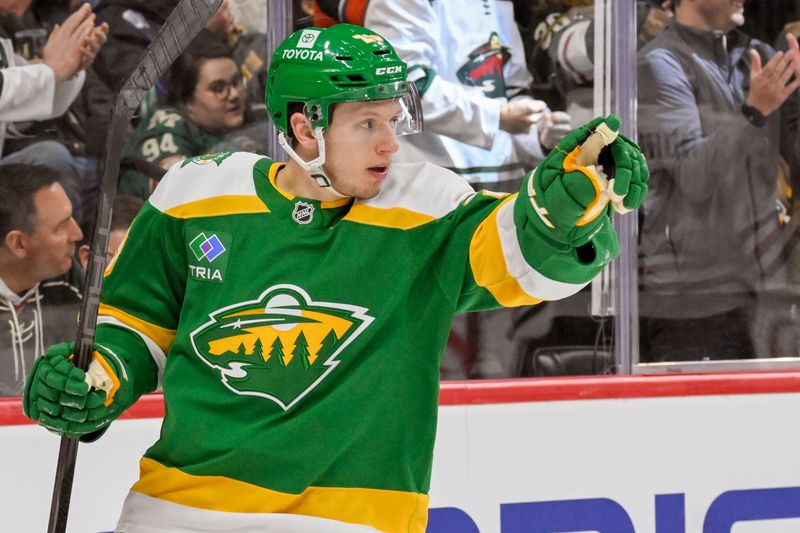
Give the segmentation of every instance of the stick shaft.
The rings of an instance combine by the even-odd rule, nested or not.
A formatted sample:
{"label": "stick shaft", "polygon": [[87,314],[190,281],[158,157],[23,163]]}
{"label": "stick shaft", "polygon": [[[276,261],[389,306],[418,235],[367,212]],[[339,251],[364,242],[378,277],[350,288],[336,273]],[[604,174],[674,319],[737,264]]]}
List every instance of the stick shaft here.
{"label": "stick shaft", "polygon": [[[81,305],[80,318],[75,349],[75,366],[86,371],[90,363],[98,313],[107,246],[110,232],[113,204],[116,197],[121,155],[127,139],[128,125],[144,96],[175,60],[187,47],[221,5],[222,0],[181,0],[167,19],[114,99],[102,179],[99,195],[94,233]],[[64,533],[66,529],[77,457],[78,440],[62,436],[60,445],[47,533]]]}

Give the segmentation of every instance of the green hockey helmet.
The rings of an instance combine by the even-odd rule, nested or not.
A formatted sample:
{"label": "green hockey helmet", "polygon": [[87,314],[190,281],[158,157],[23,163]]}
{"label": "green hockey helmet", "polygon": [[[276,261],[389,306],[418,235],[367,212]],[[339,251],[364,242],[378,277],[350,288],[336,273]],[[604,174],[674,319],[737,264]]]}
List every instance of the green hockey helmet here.
{"label": "green hockey helmet", "polygon": [[398,124],[397,135],[422,131],[422,114],[417,91],[413,83],[407,81],[407,66],[398,56],[392,46],[380,35],[363,27],[350,24],[339,24],[328,28],[305,28],[294,33],[284,40],[274,53],[269,67],[265,99],[269,112],[278,131],[286,135],[292,135],[289,123],[290,103],[300,103],[313,128],[325,131],[329,126],[331,106],[336,103],[399,98],[403,109],[403,116]]}

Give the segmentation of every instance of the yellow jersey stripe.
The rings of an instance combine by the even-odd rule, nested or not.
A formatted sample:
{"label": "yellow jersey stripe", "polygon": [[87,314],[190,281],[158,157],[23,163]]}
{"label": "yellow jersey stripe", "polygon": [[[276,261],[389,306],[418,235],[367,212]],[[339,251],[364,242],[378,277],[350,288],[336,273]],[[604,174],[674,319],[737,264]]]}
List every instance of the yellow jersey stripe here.
{"label": "yellow jersey stripe", "polygon": [[285,198],[290,201],[294,200],[294,196],[280,188],[277,184],[277,175],[278,171],[282,169],[286,164],[282,163],[274,162],[270,167],[268,173],[268,179],[273,188],[278,192]]}
{"label": "yellow jersey stripe", "polygon": [[435,220],[433,216],[412,211],[403,207],[381,208],[360,204],[355,204],[343,219],[370,225],[408,230],[414,228]]}
{"label": "yellow jersey stripe", "polygon": [[481,224],[476,231],[470,244],[470,261],[476,282],[488,289],[503,306],[529,305],[545,301],[560,299],[574,294],[587,284],[558,281],[543,275],[527,262],[520,246],[514,219],[514,195],[501,203]]}
{"label": "yellow jersey stripe", "polygon": [[231,215],[236,214],[245,214],[266,213],[270,212],[266,205],[262,202],[258,196],[244,195],[230,195],[226,196],[218,196],[194,201],[173,207],[165,211],[166,214],[175,218],[184,219],[203,217]]}
{"label": "yellow jersey stripe", "polygon": [[158,326],[138,318],[114,307],[100,303],[98,311],[98,315],[112,317],[136,331],[149,338],[166,354],[174,341],[176,336],[176,331]]}
{"label": "yellow jersey stripe", "polygon": [[509,197],[499,204],[487,218],[483,220],[474,233],[470,245],[469,255],[472,272],[477,284],[487,289],[502,306],[509,307],[537,304],[542,301],[527,294],[509,270],[504,257],[502,241],[497,222],[498,213],[502,207],[516,199],[517,194]]}
{"label": "yellow jersey stripe", "polygon": [[264,513],[285,513],[318,517],[365,525],[384,531],[399,531],[411,533],[424,533],[427,522],[428,496],[411,492],[358,488],[310,487],[298,495],[275,491],[244,482],[221,476],[199,476],[188,474],[176,468],[165,466],[151,459],[142,458],[140,464],[140,478],[131,489],[136,492],[189,507],[225,512]]}

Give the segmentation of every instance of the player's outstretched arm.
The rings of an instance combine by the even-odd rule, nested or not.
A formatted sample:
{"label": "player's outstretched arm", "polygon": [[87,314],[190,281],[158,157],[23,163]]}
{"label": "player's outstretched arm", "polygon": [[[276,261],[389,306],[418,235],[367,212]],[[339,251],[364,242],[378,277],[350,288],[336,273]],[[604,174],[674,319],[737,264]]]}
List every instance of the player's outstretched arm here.
{"label": "player's outstretched arm", "polygon": [[81,438],[86,441],[94,440],[102,434],[106,427],[145,392],[147,379],[136,379],[136,372],[125,359],[106,347],[96,344],[91,364],[86,372],[72,365],[74,343],[62,343],[51,346],[45,354],[37,359],[27,378],[23,396],[23,408],[25,415],[54,433],[72,438]]}
{"label": "player's outstretched arm", "polygon": [[577,283],[590,280],[619,253],[619,244],[610,219],[611,208],[622,214],[638,208],[647,194],[649,173],[645,159],[637,144],[619,133],[620,117],[611,115],[597,118],[567,134],[536,169],[526,177],[515,206],[516,228],[523,228],[520,238],[528,243],[523,249],[529,263],[541,273],[555,280]]}

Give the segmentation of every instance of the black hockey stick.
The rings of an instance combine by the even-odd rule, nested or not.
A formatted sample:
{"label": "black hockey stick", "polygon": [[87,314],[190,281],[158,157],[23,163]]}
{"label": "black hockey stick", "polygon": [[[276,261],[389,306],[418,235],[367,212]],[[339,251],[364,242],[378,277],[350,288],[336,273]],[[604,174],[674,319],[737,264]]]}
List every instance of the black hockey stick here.
{"label": "black hockey stick", "polygon": [[[75,347],[75,365],[85,371],[90,363],[97,318],[113,205],[116,194],[122,149],[126,143],[129,123],[143,98],[150,89],[191,42],[221,5],[222,0],[180,0],[140,59],[136,67],[125,81],[114,99],[102,179],[99,195],[94,233],[80,312],[80,319]],[[79,440],[65,437],[61,438],[47,533],[64,533],[66,528]]]}

